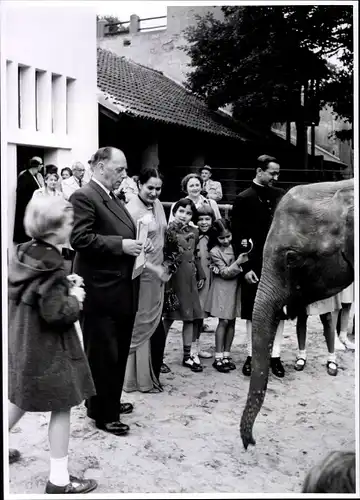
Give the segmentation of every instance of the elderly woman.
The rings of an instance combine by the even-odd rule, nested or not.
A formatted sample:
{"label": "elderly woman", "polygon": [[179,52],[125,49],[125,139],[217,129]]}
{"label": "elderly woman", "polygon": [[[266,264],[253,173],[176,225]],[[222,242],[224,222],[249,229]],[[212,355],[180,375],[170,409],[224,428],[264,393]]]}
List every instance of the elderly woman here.
{"label": "elderly woman", "polygon": [[146,392],[162,390],[159,378],[165,344],[165,334],[162,319],[162,314],[164,295],[164,285],[163,280],[166,275],[166,269],[162,266],[164,259],[163,253],[166,224],[166,217],[161,203],[158,199],[162,188],[162,180],[161,175],[157,169],[152,167],[146,167],[140,173],[138,181],[139,193],[130,198],[126,206],[136,224],[141,219],[148,224],[148,238],[152,245],[152,251],[146,254],[146,263],[140,278],[139,305],[135,320],[126,371],[124,386],[126,392],[137,391]]}
{"label": "elderly woman", "polygon": [[[187,198],[191,199],[197,209],[201,206],[207,205],[211,207],[215,215],[215,219],[220,219],[221,217],[220,211],[217,202],[214,200],[205,198],[201,193],[203,186],[203,181],[199,174],[194,173],[190,173],[183,178],[181,182],[181,189],[185,194]],[[171,206],[169,219],[169,223],[173,221],[172,209],[175,203]]]}

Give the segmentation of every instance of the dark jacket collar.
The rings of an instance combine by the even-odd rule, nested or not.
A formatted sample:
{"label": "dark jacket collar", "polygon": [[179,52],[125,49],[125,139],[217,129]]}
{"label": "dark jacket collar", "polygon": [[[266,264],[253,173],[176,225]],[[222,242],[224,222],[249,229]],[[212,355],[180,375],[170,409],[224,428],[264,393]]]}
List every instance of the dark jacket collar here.
{"label": "dark jacket collar", "polygon": [[92,180],[91,179],[88,185],[98,193],[101,197],[105,206],[117,217],[126,225],[134,231],[136,230],[134,222],[130,214],[126,208],[121,201],[116,198],[112,199],[109,196],[101,186]]}

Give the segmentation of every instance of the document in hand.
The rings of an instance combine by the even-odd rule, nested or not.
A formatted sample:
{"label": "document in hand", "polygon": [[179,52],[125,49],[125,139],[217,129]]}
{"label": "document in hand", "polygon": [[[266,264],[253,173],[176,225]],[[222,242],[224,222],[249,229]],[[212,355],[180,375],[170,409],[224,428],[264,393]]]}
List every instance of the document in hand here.
{"label": "document in hand", "polygon": [[[142,272],[144,268],[145,264],[145,256],[144,245],[141,253],[137,256],[133,267],[132,280],[139,276]],[[136,239],[140,241],[145,245],[146,240],[148,235],[148,224],[142,219],[137,220],[137,228]]]}

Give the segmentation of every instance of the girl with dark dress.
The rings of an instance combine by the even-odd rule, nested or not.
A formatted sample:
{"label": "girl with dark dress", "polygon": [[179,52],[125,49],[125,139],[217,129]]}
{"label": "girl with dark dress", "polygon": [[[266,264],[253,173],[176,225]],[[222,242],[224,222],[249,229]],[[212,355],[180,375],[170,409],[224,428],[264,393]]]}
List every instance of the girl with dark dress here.
{"label": "girl with dark dress", "polygon": [[166,232],[164,252],[165,260],[172,275],[166,287],[173,290],[179,301],[179,308],[173,311],[164,312],[164,327],[167,334],[174,320],[179,320],[183,321],[182,335],[183,339],[183,366],[187,367],[196,372],[201,372],[203,369],[196,350],[197,328],[197,321],[204,317],[199,298],[199,290],[204,286],[205,274],[202,268],[197,248],[199,239],[199,232],[197,228],[190,225],[190,221],[197,222],[197,211],[192,201],[186,198],[182,198],[173,206],[172,213],[175,219],[170,223]]}

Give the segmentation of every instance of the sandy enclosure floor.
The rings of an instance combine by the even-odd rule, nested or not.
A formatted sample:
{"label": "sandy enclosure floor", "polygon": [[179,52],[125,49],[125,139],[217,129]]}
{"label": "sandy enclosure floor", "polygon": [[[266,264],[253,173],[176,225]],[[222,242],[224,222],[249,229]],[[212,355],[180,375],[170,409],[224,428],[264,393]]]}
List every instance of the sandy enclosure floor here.
{"label": "sandy enclosure floor", "polygon": [[[355,450],[355,386],[354,353],[348,351],[338,353],[339,371],[337,378],[329,376],[326,371],[327,353],[319,317],[310,317],[308,323],[308,360],[304,372],[296,372],[293,368],[296,351],[295,321],[286,322],[282,355],[286,371],[284,380],[270,375],[266,399],[254,427],[254,436],[258,444],[244,452],[239,435],[239,422],[246,399],[249,379],[242,375],[241,368],[246,356],[245,345],[245,322],[238,319],[232,355],[238,369],[226,374],[219,373],[211,366],[212,360],[204,360],[204,372],[197,374],[182,366],[181,323],[177,321],[170,331],[166,352],[166,361],[173,371],[163,376],[164,392],[157,394],[130,393],[124,395],[124,400],[135,404],[135,411],[121,419],[131,427],[128,437],[116,437],[96,429],[87,417],[83,404],[73,410],[69,459],[69,469],[72,474],[98,479],[99,485],[95,493],[287,493],[300,492],[305,473],[331,450]],[[27,414],[13,430],[10,436],[10,446],[18,448],[22,454],[22,460],[10,466],[10,494],[43,493],[49,470],[47,431],[48,414]],[[202,346],[214,350],[214,333],[208,332],[202,335]],[[211,318],[210,325],[215,327],[217,321]]]}

